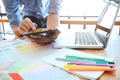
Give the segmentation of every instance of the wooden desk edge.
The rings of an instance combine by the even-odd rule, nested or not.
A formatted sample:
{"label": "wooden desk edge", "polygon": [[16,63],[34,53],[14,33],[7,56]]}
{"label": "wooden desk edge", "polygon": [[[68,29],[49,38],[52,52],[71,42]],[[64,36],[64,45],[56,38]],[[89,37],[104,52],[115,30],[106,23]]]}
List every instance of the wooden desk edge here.
{"label": "wooden desk edge", "polygon": [[5,19],[0,19],[0,22],[9,22],[9,20]]}
{"label": "wooden desk edge", "polygon": [[[98,22],[96,21],[84,20],[79,21],[81,20],[60,20],[60,24],[83,24],[94,25]],[[120,25],[120,21],[116,21],[115,24],[116,25]]]}

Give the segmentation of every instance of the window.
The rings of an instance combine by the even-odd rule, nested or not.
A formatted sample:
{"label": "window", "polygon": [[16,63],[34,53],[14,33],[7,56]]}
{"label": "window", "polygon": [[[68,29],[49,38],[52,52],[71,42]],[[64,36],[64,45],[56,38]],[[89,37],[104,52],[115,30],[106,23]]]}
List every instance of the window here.
{"label": "window", "polygon": [[84,15],[89,16],[98,16],[101,12],[102,8],[104,7],[104,3],[103,0],[63,0],[62,6],[62,10],[61,15],[64,16],[86,16]]}
{"label": "window", "polygon": [[[73,21],[73,19],[77,20],[75,19],[80,20],[86,19],[89,20],[97,20],[99,15],[100,15],[105,5],[105,4],[104,0],[63,0],[62,6],[61,19],[72,19]],[[95,25],[76,25],[70,24],[72,25],[68,24],[68,27],[73,26],[74,26],[74,27],[75,28],[79,28],[80,30],[81,27],[80,26],[82,26],[82,30],[84,27],[85,29],[85,26],[88,30],[88,28],[93,30],[91,27],[86,27],[87,26],[93,26]],[[78,27],[75,27],[75,26],[79,26]],[[62,26],[64,26],[63,24]]]}

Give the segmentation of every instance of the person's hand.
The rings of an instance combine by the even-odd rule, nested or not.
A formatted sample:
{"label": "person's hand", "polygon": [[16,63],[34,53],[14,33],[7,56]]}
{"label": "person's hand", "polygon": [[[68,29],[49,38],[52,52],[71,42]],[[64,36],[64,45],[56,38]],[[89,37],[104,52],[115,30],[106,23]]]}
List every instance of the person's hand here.
{"label": "person's hand", "polygon": [[30,20],[29,18],[26,18],[18,25],[13,26],[12,29],[14,33],[16,38],[22,37],[23,34],[27,33],[31,30],[35,30],[37,25]]}
{"label": "person's hand", "polygon": [[22,36],[18,31],[18,29],[19,25],[16,25],[12,27],[12,29],[15,35],[15,39],[18,38],[22,37]]}
{"label": "person's hand", "polygon": [[18,31],[20,34],[23,34],[27,33],[31,30],[35,30],[37,26],[38,25],[34,23],[28,18],[26,18],[19,24]]}

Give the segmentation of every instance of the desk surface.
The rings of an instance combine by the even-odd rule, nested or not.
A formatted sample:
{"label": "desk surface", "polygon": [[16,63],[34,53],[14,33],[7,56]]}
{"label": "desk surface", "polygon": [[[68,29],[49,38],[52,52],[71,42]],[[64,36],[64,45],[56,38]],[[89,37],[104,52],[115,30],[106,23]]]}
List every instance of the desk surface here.
{"label": "desk surface", "polygon": [[[120,46],[119,47],[120,43],[120,37],[118,34],[118,37],[112,38],[114,37],[110,37],[113,39],[110,40],[108,45],[106,49],[102,50],[78,50],[81,51],[86,52],[92,54],[96,54],[105,56],[110,57],[114,57],[115,59],[117,71],[112,73],[113,72],[106,72],[97,80],[120,80],[120,75],[119,77],[120,71],[120,60],[119,55],[120,57],[120,50],[119,52]],[[80,80],[86,80],[88,79],[80,78]],[[30,45],[25,45],[28,46]]]}
{"label": "desk surface", "polygon": [[[109,72],[104,72],[103,75],[97,80],[120,80],[120,75],[119,77],[120,73],[120,45],[119,47],[120,43],[120,37],[118,34],[118,36],[114,38],[112,36],[111,38],[108,45],[106,49],[102,50],[81,50],[79,51],[87,52],[92,54],[96,54],[105,56],[110,57],[114,57],[115,59],[115,60],[117,71],[113,73]],[[86,79],[80,79],[83,80],[88,80]]]}
{"label": "desk surface", "polygon": [[[115,72],[104,72],[103,75],[97,80],[120,80],[120,75],[119,77],[120,71],[120,57],[119,59],[120,53],[120,49],[119,51],[120,47],[119,44],[120,46],[120,36],[117,34],[113,34],[110,39],[110,40],[106,49],[102,50],[81,50],[77,49],[77,50],[85,52],[92,54],[96,54],[104,56],[111,57],[115,58],[115,60],[117,71]],[[86,80],[88,79],[80,78],[80,80]]]}

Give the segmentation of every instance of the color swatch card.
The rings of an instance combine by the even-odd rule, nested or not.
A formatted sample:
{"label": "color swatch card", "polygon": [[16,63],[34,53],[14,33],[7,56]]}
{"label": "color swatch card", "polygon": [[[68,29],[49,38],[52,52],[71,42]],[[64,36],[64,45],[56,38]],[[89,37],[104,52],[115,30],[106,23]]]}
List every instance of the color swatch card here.
{"label": "color swatch card", "polygon": [[[11,64],[8,65],[10,66],[6,65],[4,65],[4,67],[8,66],[6,67],[8,68],[4,68],[4,70],[0,72],[0,80],[80,80],[79,78],[69,74],[66,72],[56,67],[54,67],[45,63],[41,62],[35,62],[21,61],[18,61],[14,62]],[[4,61],[4,64],[9,63],[7,62],[5,63]],[[2,68],[1,66],[0,69]]]}
{"label": "color swatch card", "polygon": [[52,45],[50,45],[42,46],[38,44],[32,43],[25,39],[24,40],[22,39],[18,39],[14,40],[8,40],[7,42],[7,40],[0,42],[1,46],[0,44],[0,61],[3,60],[8,60],[6,59],[11,60],[21,59],[20,60],[25,57],[25,59],[30,58],[32,59],[33,58],[39,59],[39,57],[41,54],[39,53],[41,53],[48,49],[51,49]]}
{"label": "color swatch card", "polygon": [[0,42],[1,46],[0,44],[0,80],[80,80],[79,78],[70,74],[69,74],[63,70],[59,69],[61,68],[54,67],[51,65],[41,62],[41,57],[45,55],[41,53],[45,52],[43,51],[49,51],[47,50],[51,49],[51,45],[43,46],[37,45],[39,44],[32,43],[26,40],[18,39],[16,40],[4,41]]}

